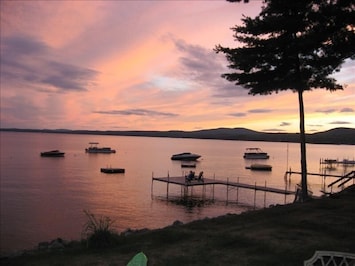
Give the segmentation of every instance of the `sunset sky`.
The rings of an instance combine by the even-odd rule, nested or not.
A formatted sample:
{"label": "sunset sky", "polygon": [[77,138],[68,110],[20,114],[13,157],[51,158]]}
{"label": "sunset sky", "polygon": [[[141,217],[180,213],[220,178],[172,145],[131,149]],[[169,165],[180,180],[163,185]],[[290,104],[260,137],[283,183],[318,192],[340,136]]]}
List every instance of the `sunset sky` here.
{"label": "sunset sky", "polygon": [[[1,128],[70,129],[114,130],[194,130],[224,127],[244,127],[258,131],[275,132],[299,132],[298,95],[289,91],[267,96],[250,96],[247,91],[221,78],[221,74],[229,72],[224,54],[216,54],[213,50],[216,45],[234,47],[238,44],[234,41],[232,27],[240,23],[242,15],[254,17],[260,12],[262,1],[251,1],[247,4],[241,3],[230,3],[223,0],[206,1],[41,1],[16,0],[12,1],[1,1]],[[331,93],[325,90],[319,89],[304,94],[307,132],[322,131],[337,127],[355,127],[355,61],[345,63],[335,76],[341,84],[346,84],[345,90]]]}

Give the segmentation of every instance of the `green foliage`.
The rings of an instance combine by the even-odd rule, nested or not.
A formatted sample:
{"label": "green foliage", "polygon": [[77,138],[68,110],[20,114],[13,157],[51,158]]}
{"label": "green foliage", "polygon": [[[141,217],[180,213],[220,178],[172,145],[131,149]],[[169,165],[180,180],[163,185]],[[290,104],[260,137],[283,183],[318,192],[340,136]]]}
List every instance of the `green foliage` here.
{"label": "green foliage", "polygon": [[118,235],[114,229],[113,226],[115,222],[110,217],[104,216],[97,217],[93,214],[87,210],[83,210],[88,219],[83,228],[83,233],[85,236],[87,243],[88,248],[103,248],[112,246],[117,243]]}
{"label": "green foliage", "polygon": [[354,0],[313,1],[305,0],[292,1],[274,0],[266,0],[260,14],[256,18],[244,17],[242,25],[233,27],[235,40],[244,45],[237,48],[229,48],[218,45],[215,50],[225,54],[230,64],[229,68],[236,71],[221,75],[228,80],[249,89],[249,94],[268,94],[284,90],[302,91],[317,88],[324,88],[331,90],[343,89],[330,75],[338,70],[344,60],[355,56],[354,5]]}

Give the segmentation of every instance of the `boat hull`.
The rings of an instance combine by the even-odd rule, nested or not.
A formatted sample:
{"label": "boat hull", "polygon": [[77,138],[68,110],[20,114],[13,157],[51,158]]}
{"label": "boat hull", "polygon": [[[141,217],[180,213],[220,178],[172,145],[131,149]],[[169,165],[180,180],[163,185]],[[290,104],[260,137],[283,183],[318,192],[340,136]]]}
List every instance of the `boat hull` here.
{"label": "boat hull", "polygon": [[88,153],[103,153],[107,154],[114,153],[117,151],[110,149],[112,148],[87,148],[84,150]]}
{"label": "boat hull", "polygon": [[269,155],[265,153],[266,154],[244,154],[243,158],[246,159],[269,159]]}
{"label": "boat hull", "polygon": [[119,173],[125,173],[125,169],[121,168],[101,168],[100,171],[104,173],[110,174]]}
{"label": "boat hull", "polygon": [[42,152],[40,153],[41,157],[64,157],[65,153],[63,152],[58,151],[60,150],[54,150],[52,151]]}
{"label": "boat hull", "polygon": [[196,168],[196,164],[190,164],[186,163],[188,164],[181,164],[181,167],[184,168]]}
{"label": "boat hull", "polygon": [[258,171],[270,171],[272,170],[272,166],[271,165],[263,164],[253,164],[251,165],[246,167],[246,169],[248,169]]}
{"label": "boat hull", "polygon": [[171,160],[188,161],[195,161],[199,158],[201,157],[201,156],[197,154],[187,153],[179,153],[181,154],[176,154],[172,155]]}

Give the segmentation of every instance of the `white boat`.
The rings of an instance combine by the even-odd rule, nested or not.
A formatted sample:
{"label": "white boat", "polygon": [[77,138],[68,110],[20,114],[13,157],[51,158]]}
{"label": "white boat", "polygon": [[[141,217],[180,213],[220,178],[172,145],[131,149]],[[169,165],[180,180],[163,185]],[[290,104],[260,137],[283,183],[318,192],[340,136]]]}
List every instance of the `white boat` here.
{"label": "white boat", "polygon": [[261,171],[270,171],[272,170],[272,166],[271,165],[263,164],[251,164],[251,165],[246,167],[246,169]]}
{"label": "white boat", "polygon": [[201,155],[195,154],[188,152],[183,152],[185,153],[181,153],[172,155],[171,160],[175,160],[188,161],[194,161],[201,157]]}
{"label": "white boat", "polygon": [[52,151],[41,152],[40,156],[41,155],[43,157],[64,157],[64,155],[65,153],[58,150],[50,150]]}
{"label": "white boat", "polygon": [[247,148],[244,154],[243,158],[246,159],[268,159],[269,157],[269,155],[265,152],[264,152],[259,148]]}
{"label": "white boat", "polygon": [[90,142],[90,147],[89,147],[84,150],[88,153],[114,153],[117,152],[109,147],[98,147],[96,146],[100,143],[96,142]]}

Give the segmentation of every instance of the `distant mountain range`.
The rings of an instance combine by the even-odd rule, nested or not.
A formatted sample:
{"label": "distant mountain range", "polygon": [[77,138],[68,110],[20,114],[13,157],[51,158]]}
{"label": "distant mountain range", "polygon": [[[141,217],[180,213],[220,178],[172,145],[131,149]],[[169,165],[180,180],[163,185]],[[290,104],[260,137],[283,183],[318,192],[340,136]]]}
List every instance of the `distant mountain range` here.
{"label": "distant mountain range", "polygon": [[[176,130],[166,131],[106,131],[88,130],[48,129],[25,129],[7,128],[5,129],[0,129],[2,131],[32,132],[53,133],[82,134],[108,135],[127,136],[136,136],[159,137],[182,138],[209,139],[235,140],[252,141],[284,142],[299,142],[299,133],[268,133],[255,131],[244,128],[222,128],[191,131],[180,131]],[[351,128],[337,128],[326,131],[314,133],[305,135],[307,143],[326,144],[342,144],[355,145],[355,129]]]}

